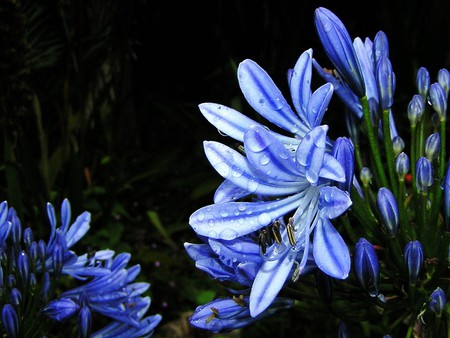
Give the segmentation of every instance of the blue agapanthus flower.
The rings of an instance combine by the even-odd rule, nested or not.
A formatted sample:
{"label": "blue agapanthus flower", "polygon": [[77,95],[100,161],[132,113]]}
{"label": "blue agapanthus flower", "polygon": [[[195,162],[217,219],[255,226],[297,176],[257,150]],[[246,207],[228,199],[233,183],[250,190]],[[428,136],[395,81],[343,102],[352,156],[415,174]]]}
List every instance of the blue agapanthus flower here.
{"label": "blue agapanthus flower", "polygon": [[345,172],[354,172],[345,168],[354,163],[340,163],[332,154],[334,142],[327,137],[328,125],[320,125],[333,92],[333,85],[326,84],[313,91],[311,90],[312,50],[307,50],[301,55],[293,69],[288,72],[288,81],[294,110],[266,72],[252,60],[245,60],[238,66],[238,78],[241,90],[249,104],[261,115],[273,124],[291,134],[287,136],[279,133],[229,107],[213,103],[200,104],[200,110],[207,119],[222,132],[243,143],[243,148],[241,152],[221,143],[209,140],[204,143],[205,153],[211,164],[225,180],[216,191],[213,204],[195,211],[190,218],[190,224],[197,234],[211,240],[238,241],[249,236],[258,241],[262,259],[251,285],[249,300],[250,316],[256,317],[268,308],[285,284],[297,279],[305,270],[310,252],[312,252],[316,266],[331,277],[345,279],[350,271],[350,255],[345,242],[330,221],[345,212],[351,203],[348,193],[336,187],[337,182],[346,182]]}
{"label": "blue agapanthus flower", "polygon": [[[15,210],[9,207],[6,201],[0,204],[0,283],[4,295],[8,295],[9,303],[1,304],[3,329],[9,337],[30,336],[54,336],[52,328],[56,322],[64,322],[69,332],[73,332],[68,322],[72,317],[80,337],[149,337],[161,320],[161,315],[146,316],[150,303],[150,298],[142,295],[149,289],[150,283],[134,282],[140,271],[140,265],[126,267],[131,257],[127,252],[116,255],[112,250],[100,250],[92,254],[77,255],[71,248],[86,234],[90,227],[90,214],[84,211],[72,224],[70,203],[66,198],[61,205],[61,226],[57,228],[57,218],[53,205],[47,204],[47,212],[51,228],[48,241],[34,239],[32,228],[23,228]],[[103,328],[92,325],[92,318],[95,313],[102,315],[109,320]],[[80,286],[69,288],[74,282]]]}

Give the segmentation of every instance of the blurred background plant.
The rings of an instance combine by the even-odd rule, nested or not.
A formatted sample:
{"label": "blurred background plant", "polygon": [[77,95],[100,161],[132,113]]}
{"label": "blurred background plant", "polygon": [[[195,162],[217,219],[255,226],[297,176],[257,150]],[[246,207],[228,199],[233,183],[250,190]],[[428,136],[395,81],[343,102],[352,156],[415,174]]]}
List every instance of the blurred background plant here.
{"label": "blurred background plant", "polygon": [[[432,74],[442,67],[449,68],[450,46],[442,43],[450,35],[449,4],[443,0],[430,2],[378,1],[367,15],[361,2],[346,0],[319,2],[254,0],[244,1],[204,0],[193,2],[135,0],[131,1],[3,0],[0,9],[0,123],[2,151],[0,157],[0,198],[15,208],[23,223],[30,225],[39,236],[46,236],[48,229],[44,206],[48,201],[58,206],[65,197],[70,199],[74,214],[87,210],[92,213],[92,230],[83,241],[84,249],[95,250],[106,248],[132,253],[132,260],[142,266],[141,278],[151,282],[152,312],[162,314],[163,319],[155,337],[207,337],[212,335],[188,327],[187,318],[196,306],[207,302],[226,292],[195,268],[186,254],[182,243],[197,240],[188,223],[189,215],[198,208],[211,202],[213,191],[221,181],[203,155],[202,140],[223,139],[203,118],[196,107],[201,102],[220,102],[250,114],[251,110],[246,108],[235,77],[237,64],[247,57],[255,60],[267,70],[278,84],[284,84],[286,70],[293,65],[302,51],[312,47],[318,59],[324,59],[313,29],[313,10],[319,6],[326,6],[339,15],[353,35],[372,36],[381,28],[388,36],[393,47],[391,58],[398,78],[397,104],[406,105],[412,91],[417,68],[425,65]],[[267,320],[247,329],[242,335],[289,336],[301,333],[305,337],[313,336],[323,328],[319,320],[335,320],[317,315],[299,320],[293,313]]]}

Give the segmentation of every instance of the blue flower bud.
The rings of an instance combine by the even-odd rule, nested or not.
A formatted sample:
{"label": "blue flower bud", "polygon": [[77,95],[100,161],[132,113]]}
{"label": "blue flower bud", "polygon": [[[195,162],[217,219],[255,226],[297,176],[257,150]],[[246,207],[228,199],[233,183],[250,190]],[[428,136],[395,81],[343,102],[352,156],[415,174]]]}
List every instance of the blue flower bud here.
{"label": "blue flower bud", "polygon": [[395,74],[393,73],[392,66],[390,61],[387,57],[381,56],[377,63],[376,72],[376,77],[380,102],[379,102],[382,110],[389,110],[394,102],[395,80]]}
{"label": "blue flower bud", "polygon": [[30,261],[31,261],[31,265],[35,267],[38,259],[39,258],[38,253],[38,246],[36,242],[34,240],[30,245],[28,250]]}
{"label": "blue flower bud", "polygon": [[15,276],[12,274],[11,274],[7,276],[6,281],[6,285],[11,289],[15,287],[17,286],[15,285],[17,285]]}
{"label": "blue flower bud", "polygon": [[448,96],[450,88],[450,72],[445,68],[443,68],[438,71],[437,81],[441,86],[446,94],[446,96]]}
{"label": "blue flower bud", "polygon": [[411,126],[416,126],[417,122],[420,121],[423,115],[425,108],[425,102],[423,98],[423,97],[418,94],[417,94],[412,97],[412,98],[408,105],[407,112],[408,110],[408,118],[410,121]]}
{"label": "blue flower bud", "polygon": [[443,290],[439,287],[437,287],[431,294],[429,298],[429,302],[428,307],[433,313],[435,313],[436,317],[441,317],[446,305],[446,295]]}
{"label": "blue flower bud", "polygon": [[430,85],[430,77],[429,73],[427,69],[423,67],[420,67],[418,71],[416,77],[416,85],[418,92],[422,97],[424,100],[427,96]]}
{"label": "blue flower bud", "polygon": [[47,303],[49,299],[50,287],[51,287],[50,276],[49,272],[45,272],[43,276],[43,279],[41,288],[40,295],[44,303]]}
{"label": "blue flower bud", "polygon": [[[14,210],[11,216],[11,237],[15,246],[19,246],[20,244],[22,233],[22,228],[20,220]],[[12,208],[9,210],[13,210]]]}
{"label": "blue flower bud", "polygon": [[30,272],[30,260],[28,256],[25,251],[21,251],[18,255],[17,264],[19,278],[26,284],[28,283],[28,280]]}
{"label": "blue flower bud", "polygon": [[3,278],[4,274],[3,273],[3,269],[0,263],[0,289],[4,288],[3,287]]}
{"label": "blue flower bud", "polygon": [[397,231],[399,220],[399,214],[397,202],[394,195],[389,189],[383,187],[378,190],[376,203],[385,227],[387,233],[389,237],[395,237]]}
{"label": "blue flower bud", "polygon": [[370,183],[373,176],[373,175],[371,171],[368,167],[363,167],[360,172],[360,178],[364,186],[368,186]]}
{"label": "blue flower bud", "polygon": [[379,31],[375,36],[374,40],[373,41],[373,46],[372,46],[374,58],[374,64],[377,65],[381,57],[389,58],[389,47],[387,35],[382,31]]}
{"label": "blue flower bud", "polygon": [[34,237],[32,229],[29,227],[28,227],[24,229],[23,234],[23,238],[24,244],[28,247],[34,239]]}
{"label": "blue flower bud", "polygon": [[62,299],[52,301],[44,307],[43,312],[49,317],[54,320],[59,321],[63,321],[71,317],[79,310],[80,306],[75,302],[71,299],[67,298],[60,298]]}
{"label": "blue flower bud", "polygon": [[13,288],[10,292],[10,298],[11,304],[13,304],[16,308],[21,304],[22,300],[22,295],[20,291],[16,288]]}
{"label": "blue flower bud", "polygon": [[399,136],[395,136],[392,141],[393,142],[393,146],[394,156],[396,157],[403,151],[405,147],[405,143],[403,139]]}
{"label": "blue flower bud", "polygon": [[409,283],[411,285],[415,285],[418,279],[423,265],[424,257],[423,249],[421,243],[417,240],[413,240],[415,241],[411,241],[405,246],[404,255],[405,264],[407,268]]}
{"label": "blue flower bud", "polygon": [[337,187],[345,191],[350,192],[353,180],[354,174],[354,149],[353,145],[349,139],[345,137],[338,137],[333,145],[332,156],[336,158],[340,162],[344,169],[345,175],[345,182],[337,182]]}
{"label": "blue flower bud", "polygon": [[13,305],[9,304],[5,304],[3,307],[2,312],[2,322],[4,330],[5,330],[8,337],[11,338],[19,337],[19,321],[17,313]]}
{"label": "blue flower bud", "polygon": [[38,255],[39,259],[43,262],[46,260],[46,245],[45,241],[41,240],[39,240],[38,245]]}
{"label": "blue flower bud", "polygon": [[410,161],[408,156],[406,153],[402,152],[397,157],[395,163],[395,168],[398,176],[400,180],[404,180],[406,175],[409,171],[410,167]]}
{"label": "blue flower bud", "polygon": [[439,116],[439,121],[444,122],[446,118],[447,108],[447,97],[443,88],[440,84],[436,82],[431,85],[429,91],[429,97],[433,108]]}
{"label": "blue flower bud", "polygon": [[30,287],[35,288],[33,287],[37,286],[37,281],[36,277],[34,273],[30,273],[29,280],[28,282]]}
{"label": "blue flower bud", "polygon": [[336,68],[341,77],[358,97],[365,97],[365,84],[355,52],[352,41],[347,30],[340,19],[333,13],[324,7],[320,7],[315,10],[314,20],[317,32],[327,55]]}
{"label": "blue flower bud", "polygon": [[431,162],[425,157],[421,157],[416,163],[416,186],[418,191],[422,193],[427,193],[429,189],[429,188],[433,183],[433,170]]}
{"label": "blue flower bud", "polygon": [[64,252],[63,247],[59,243],[55,243],[52,253],[52,265],[56,278],[59,278],[60,275],[62,270],[63,264],[63,258]]}
{"label": "blue flower bud", "polygon": [[431,162],[436,158],[439,153],[440,149],[440,134],[438,133],[433,133],[426,139],[425,146],[425,154],[426,156],[430,161]]}
{"label": "blue flower bud", "polygon": [[89,337],[90,329],[91,331],[92,316],[90,308],[87,306],[83,306],[80,311],[79,314],[78,320],[79,328],[79,337],[81,338],[85,338]]}
{"label": "blue flower bud", "polygon": [[371,243],[364,238],[360,238],[355,247],[354,260],[354,270],[357,278],[362,287],[366,290],[371,297],[376,297],[379,292],[378,288],[379,274],[379,263],[377,255]]}

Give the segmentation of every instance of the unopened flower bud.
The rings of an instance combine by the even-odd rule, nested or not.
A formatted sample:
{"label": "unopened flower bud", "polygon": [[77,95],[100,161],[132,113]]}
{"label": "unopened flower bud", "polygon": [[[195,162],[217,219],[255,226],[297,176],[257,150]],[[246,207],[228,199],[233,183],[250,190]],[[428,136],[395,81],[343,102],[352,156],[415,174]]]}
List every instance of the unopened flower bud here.
{"label": "unopened flower bud", "polygon": [[92,316],[90,308],[87,306],[83,306],[80,311],[79,314],[79,334],[80,338],[85,338],[89,337],[90,329],[91,331]]}
{"label": "unopened flower bud", "polygon": [[426,139],[425,146],[425,154],[428,159],[428,160],[432,162],[437,156],[439,154],[440,148],[440,137],[439,133],[433,133]]}
{"label": "unopened flower bud", "polygon": [[428,92],[430,85],[430,77],[429,73],[427,69],[423,67],[419,68],[419,69],[417,73],[416,80],[416,86],[419,94],[424,98],[426,98],[428,94]]}
{"label": "unopened flower bud", "polygon": [[404,140],[399,136],[395,136],[392,141],[393,142],[393,146],[394,156],[396,157],[404,150],[405,144]]}
{"label": "unopened flower bud", "polygon": [[334,13],[323,7],[319,7],[315,11],[314,19],[317,32],[327,54],[329,58],[336,68],[339,74],[357,96],[361,98],[365,95],[365,82],[357,59],[352,40],[347,30],[342,22]]}
{"label": "unopened flower bud", "polygon": [[14,338],[19,337],[19,321],[17,313],[13,305],[11,304],[6,304],[3,306],[2,313],[2,325],[8,337]]}
{"label": "unopened flower bud", "polygon": [[416,186],[419,192],[423,193],[427,193],[429,189],[433,182],[433,170],[431,162],[425,157],[421,157],[416,163]]}
{"label": "unopened flower bud", "polygon": [[18,271],[19,278],[26,284],[28,283],[28,280],[30,272],[30,260],[28,256],[25,251],[21,251],[18,255],[17,263]]}
{"label": "unopened flower bud", "polygon": [[10,298],[11,304],[12,304],[17,308],[22,302],[22,295],[20,291],[16,288],[13,288],[10,293]]}
{"label": "unopened flower bud", "polygon": [[373,45],[372,47],[375,64],[377,64],[380,58],[382,57],[389,58],[389,45],[387,36],[383,31],[379,31],[375,36],[373,41]]}
{"label": "unopened flower bud", "polygon": [[408,273],[409,284],[414,285],[416,284],[420,274],[423,265],[424,257],[423,249],[421,244],[418,240],[414,240],[409,242],[405,247],[404,254],[404,258]]}
{"label": "unopened flower bud", "polygon": [[387,233],[389,237],[395,237],[397,231],[399,220],[399,214],[397,202],[394,195],[389,189],[383,187],[378,190],[376,203],[385,227]]}
{"label": "unopened flower bud", "polygon": [[446,230],[449,231],[450,229],[450,163],[447,167],[447,169],[444,182],[444,189],[443,187],[444,193],[444,200],[443,204],[444,212],[444,221]]}
{"label": "unopened flower bud", "polygon": [[373,176],[372,172],[371,171],[368,167],[363,167],[360,172],[360,178],[364,186],[368,186],[369,185],[371,180]]}
{"label": "unopened flower bud", "polygon": [[429,91],[429,96],[433,109],[435,110],[439,117],[439,121],[444,122],[446,118],[447,108],[447,97],[444,90],[440,84],[436,82],[431,85]]}
{"label": "unopened flower bud", "polygon": [[378,289],[379,271],[379,263],[377,255],[371,243],[364,238],[360,238],[355,247],[354,260],[354,268],[356,276],[358,280],[361,285],[368,293],[372,297],[376,297],[379,293]]}
{"label": "unopened flower bud", "polygon": [[377,61],[376,72],[376,77],[380,102],[379,102],[382,110],[389,110],[394,102],[395,80],[395,74],[393,73],[392,66],[390,61],[387,57],[383,56]]}
{"label": "unopened flower bud", "polygon": [[416,126],[418,121],[420,121],[423,115],[425,107],[425,102],[423,98],[423,97],[418,94],[417,94],[412,97],[412,98],[408,105],[407,111],[408,113],[408,118],[410,122],[411,126]]}
{"label": "unopened flower bud", "polygon": [[340,321],[338,325],[338,338],[347,338],[349,337],[347,328],[346,324],[342,321]]}
{"label": "unopened flower bud", "polygon": [[60,299],[51,301],[49,304],[47,304],[43,310],[44,313],[51,318],[57,321],[63,321],[71,317],[79,310],[80,306],[75,302],[71,299],[67,298],[62,298]]}
{"label": "unopened flower bud", "polygon": [[447,96],[449,95],[450,85],[450,72],[445,68],[443,68],[438,71],[437,81],[441,86],[443,88],[446,95]]}
{"label": "unopened flower bud", "polygon": [[446,295],[443,290],[439,287],[437,287],[432,293],[429,298],[429,302],[428,307],[433,313],[435,313],[436,317],[441,317],[446,305]]}
{"label": "unopened flower bud", "polygon": [[28,227],[24,229],[23,234],[23,241],[26,246],[29,247],[29,246],[34,239],[34,237],[32,229],[29,227]]}
{"label": "unopened flower bud", "polygon": [[340,162],[344,169],[345,173],[345,182],[337,182],[337,187],[345,191],[350,192],[353,180],[354,174],[354,149],[353,145],[349,139],[345,137],[340,137],[335,140],[332,152],[332,156],[336,158]]}

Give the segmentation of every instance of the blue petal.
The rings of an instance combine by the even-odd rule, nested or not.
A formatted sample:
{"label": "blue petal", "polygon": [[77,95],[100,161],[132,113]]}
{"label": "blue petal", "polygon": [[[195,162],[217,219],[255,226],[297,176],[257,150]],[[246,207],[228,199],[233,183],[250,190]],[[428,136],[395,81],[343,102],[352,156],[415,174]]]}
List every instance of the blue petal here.
{"label": "blue petal", "polygon": [[324,154],[322,169],[321,167],[319,174],[320,177],[336,181],[337,182],[345,182],[346,178],[345,172],[340,162],[335,158],[327,153]]}
{"label": "blue petal", "polygon": [[315,184],[319,178],[319,174],[323,164],[324,157],[326,145],[326,134],[328,130],[328,126],[324,125],[315,128],[308,133],[301,142],[296,152],[297,162],[302,166],[306,167],[306,178],[311,184]]}
{"label": "blue petal", "polygon": [[306,115],[307,110],[307,106],[311,96],[311,85],[312,65],[311,61],[312,55],[312,49],[308,49],[307,51],[303,52],[297,61],[291,74],[289,81],[291,95],[293,104],[302,121],[308,124],[308,119]]}
{"label": "blue petal", "polygon": [[330,83],[326,83],[314,91],[312,95],[308,104],[307,111],[307,117],[310,127],[313,128],[317,126],[321,123],[323,116],[327,108],[333,94],[334,86]]}
{"label": "blue petal", "polygon": [[344,213],[351,205],[352,203],[351,199],[348,193],[336,187],[325,186],[327,187],[320,187],[319,207],[321,215],[329,219],[332,219],[337,217]]}
{"label": "blue petal", "polygon": [[236,239],[229,241],[223,241],[216,239],[209,239],[208,242],[211,248],[223,264],[224,264],[230,267],[234,267],[241,263],[250,261],[254,262],[261,263],[262,259],[260,255],[260,249],[258,243],[251,239],[247,237],[240,237]]}
{"label": "blue petal", "polygon": [[291,181],[296,181],[299,177],[300,173],[296,166],[292,155],[280,141],[275,138],[262,126],[252,126],[246,133],[244,137],[244,147],[247,158],[254,168],[269,178],[274,180]]}
{"label": "blue petal", "polygon": [[65,236],[66,238],[67,243],[67,247],[69,248],[76,243],[86,234],[90,227],[90,213],[88,212],[83,212],[82,214],[78,216],[76,220],[70,227]]}
{"label": "blue petal", "polygon": [[347,278],[349,273],[351,264],[349,251],[344,241],[341,236],[333,226],[329,220],[325,218],[319,218],[314,233],[313,253],[316,264],[323,272],[332,277],[340,279],[344,279]]}
{"label": "blue petal", "polygon": [[205,154],[212,165],[222,177],[229,180],[235,184],[251,193],[270,196],[285,195],[298,192],[299,188],[299,183],[293,182],[282,182],[273,180],[269,182],[268,180],[263,180],[262,177],[257,175],[255,169],[251,167],[247,159],[236,151],[227,146],[217,142],[211,141],[204,142]]}
{"label": "blue petal", "polygon": [[365,84],[367,98],[376,100],[378,103],[378,91],[377,87],[374,73],[373,60],[370,59],[365,45],[359,37],[356,37],[353,42],[354,49],[359,61],[364,80]]}
{"label": "blue petal", "polygon": [[277,260],[273,260],[265,261],[258,273],[252,286],[250,297],[250,313],[252,317],[256,317],[268,308],[276,297],[281,289],[284,285],[289,275],[294,264],[297,252],[289,249]]}
{"label": "blue petal", "polygon": [[222,132],[237,140],[242,142],[245,131],[252,125],[260,124],[239,112],[229,107],[223,105],[212,103],[203,103],[198,106],[201,112],[207,120]]}
{"label": "blue petal", "polygon": [[250,105],[265,118],[279,127],[295,134],[303,135],[308,131],[307,127],[303,124],[292,110],[280,91],[266,72],[258,65],[254,61],[247,59],[240,63],[238,69],[238,76],[239,84],[244,95]]}
{"label": "blue petal", "polygon": [[190,217],[189,223],[196,232],[200,235],[218,239],[231,240],[237,237],[249,234],[261,228],[270,224],[283,215],[298,207],[304,195],[305,194],[298,194],[279,200],[267,202],[232,202],[220,204],[215,204],[201,208],[194,212]]}
{"label": "blue petal", "polygon": [[229,180],[224,180],[219,186],[216,190],[214,196],[214,203],[221,203],[234,201],[244,197],[251,193],[246,189],[239,187]]}

